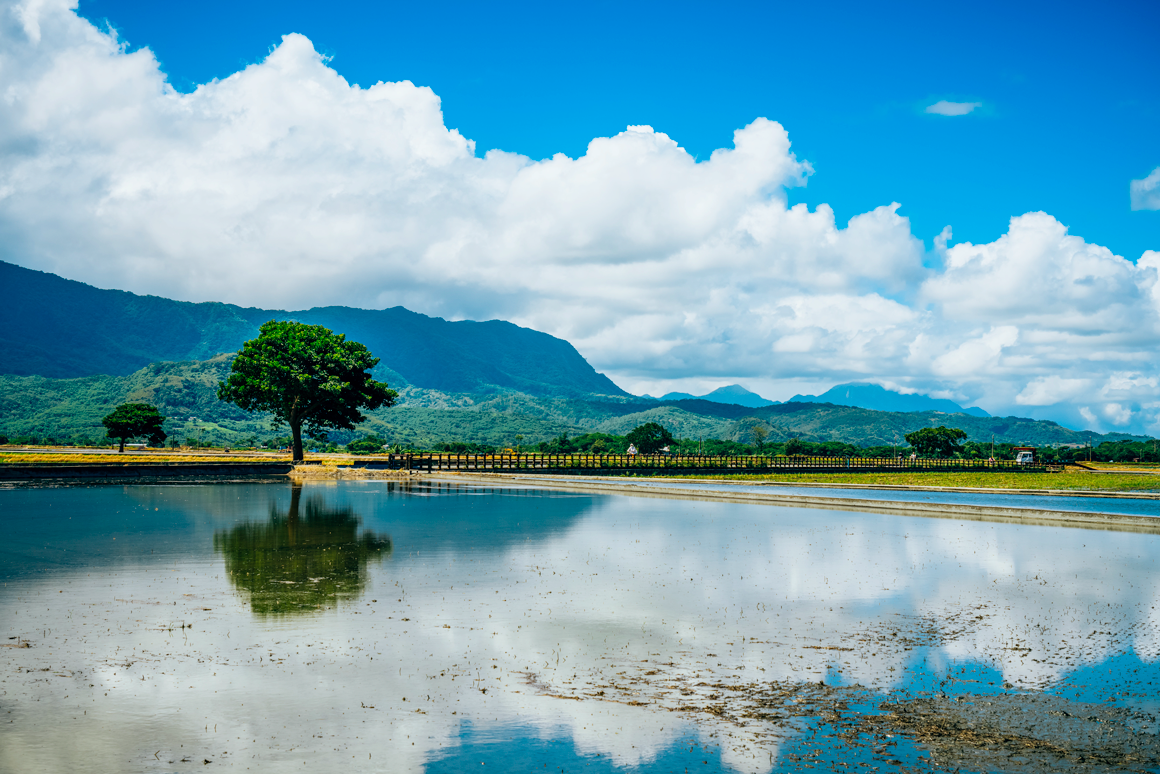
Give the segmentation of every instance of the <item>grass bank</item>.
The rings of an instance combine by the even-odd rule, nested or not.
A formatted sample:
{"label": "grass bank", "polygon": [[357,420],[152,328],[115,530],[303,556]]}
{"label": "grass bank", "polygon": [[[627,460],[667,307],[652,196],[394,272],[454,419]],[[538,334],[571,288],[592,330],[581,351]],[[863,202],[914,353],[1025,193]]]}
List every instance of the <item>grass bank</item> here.
{"label": "grass bank", "polygon": [[667,477],[696,480],[701,479],[772,482],[790,484],[817,483],[851,485],[880,485],[908,487],[957,487],[987,489],[1030,490],[1106,491],[1112,492],[1160,491],[1160,476],[1129,474],[1078,472],[1069,469],[1062,473],[1050,473],[970,471],[954,472],[935,471],[923,472],[843,473],[787,473],[720,475],[676,475]]}

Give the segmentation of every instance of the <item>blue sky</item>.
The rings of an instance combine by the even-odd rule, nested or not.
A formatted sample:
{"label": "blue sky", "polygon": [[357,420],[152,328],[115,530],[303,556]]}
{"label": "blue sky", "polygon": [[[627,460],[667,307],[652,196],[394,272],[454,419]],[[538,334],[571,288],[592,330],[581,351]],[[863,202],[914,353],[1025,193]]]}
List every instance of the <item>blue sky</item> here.
{"label": "blue sky", "polygon": [[339,304],[369,308],[396,306],[451,319],[504,319],[567,339],[597,368],[632,393],[702,393],[734,382],[778,401],[856,380],[1087,429],[1160,432],[1160,52],[1157,4],[632,5],[517,5],[200,2],[196,5],[77,0],[0,0],[0,259],[104,287],[181,299],[286,309]]}
{"label": "blue sky", "polygon": [[[787,127],[797,156],[811,161],[816,173],[805,188],[791,190],[791,201],[831,204],[839,221],[896,200],[926,246],[949,223],[957,241],[988,242],[1004,231],[1010,216],[1040,209],[1052,214],[1076,233],[1130,259],[1160,246],[1160,211],[1130,211],[1127,181],[1144,177],[1160,164],[1160,4],[1152,3],[721,3],[525,3],[227,2],[169,3],[85,0],[79,11],[90,20],[115,27],[131,47],[150,46],[174,85],[183,91],[261,60],[286,32],[303,33],[351,83],[406,80],[430,87],[442,98],[446,123],[476,141],[479,152],[496,147],[539,159],[560,152],[576,158],[592,138],[614,134],[630,124],[649,124],[701,158],[728,144],[733,131],[762,115]],[[983,103],[970,115],[950,118],[922,112],[938,100]]]}

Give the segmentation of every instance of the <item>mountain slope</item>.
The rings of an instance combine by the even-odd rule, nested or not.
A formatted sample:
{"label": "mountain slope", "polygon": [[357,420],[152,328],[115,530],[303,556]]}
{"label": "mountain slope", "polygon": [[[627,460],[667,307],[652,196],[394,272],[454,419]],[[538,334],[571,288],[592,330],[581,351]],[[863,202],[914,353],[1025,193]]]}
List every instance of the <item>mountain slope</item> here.
{"label": "mountain slope", "polygon": [[247,308],[218,303],[191,303],[98,288],[0,261],[0,284],[5,290],[5,303],[0,306],[0,373],[66,378],[105,374],[124,377],[154,362],[201,360],[240,349],[243,342],[257,335],[258,327],[269,319],[290,319],[326,327],[365,344],[382,362],[375,374],[395,386],[406,384],[450,392],[486,392],[512,390],[545,395],[627,395],[609,379],[595,371],[567,341],[506,322],[451,322],[398,308],[379,310],[327,307],[293,312]]}
{"label": "mountain slope", "polygon": [[787,402],[830,403],[836,405],[852,406],[874,410],[904,412],[937,411],[947,413],[963,413],[985,418],[991,415],[979,407],[964,408],[950,400],[932,398],[926,395],[914,394],[904,394],[888,390],[879,385],[866,383],[848,383],[835,386],[821,395],[796,395]]}
{"label": "mountain slope", "polygon": [[113,290],[101,290],[52,275],[0,262],[0,285],[5,291],[4,303],[0,305],[0,373],[66,378],[99,374],[126,375],[158,360],[201,360],[234,348],[257,330],[261,314],[219,303],[192,304]]}

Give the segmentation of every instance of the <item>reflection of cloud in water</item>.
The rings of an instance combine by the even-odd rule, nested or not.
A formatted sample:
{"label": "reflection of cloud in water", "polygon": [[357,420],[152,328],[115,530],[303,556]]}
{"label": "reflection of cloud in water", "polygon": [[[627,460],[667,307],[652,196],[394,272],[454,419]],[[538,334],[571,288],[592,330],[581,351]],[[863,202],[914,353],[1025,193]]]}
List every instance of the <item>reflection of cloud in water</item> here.
{"label": "reflection of cloud in water", "polygon": [[[771,509],[734,510],[697,504],[685,506],[716,512],[711,520],[644,520],[634,541],[616,540],[618,514],[612,509],[522,560],[548,566],[566,565],[582,555],[590,572],[605,576],[629,567],[634,587],[607,589],[600,605],[556,607],[557,616],[572,617],[575,628],[632,622],[673,643],[734,639],[737,655],[752,653],[778,678],[821,674],[834,659],[822,650],[796,660],[765,657],[771,650],[760,644],[742,646],[749,639],[811,642],[834,645],[865,632],[902,629],[906,620],[923,619],[938,627],[938,653],[948,660],[970,658],[996,661],[1008,681],[1030,687],[1054,681],[1078,666],[1133,649],[1148,661],[1157,657],[1153,604],[1160,594],[1156,564],[1158,540],[1152,536],[850,514]],[[903,647],[856,642],[858,653],[844,669],[844,679],[888,687],[900,685],[910,653]]]}
{"label": "reflection of cloud in water", "polygon": [[293,486],[288,511],[282,512],[271,504],[269,519],[264,523],[248,522],[214,533],[214,549],[224,557],[226,573],[237,588],[245,593],[255,614],[261,616],[287,615],[317,611],[328,605],[357,598],[365,586],[368,561],[380,561],[392,552],[391,539],[370,533],[358,534],[359,518],[350,507],[328,507],[323,498],[316,495],[301,505],[301,486]]}
{"label": "reflection of cloud in water", "polygon": [[[43,582],[44,595],[1,596],[0,620],[21,620],[21,632],[54,627],[69,639],[68,665],[42,647],[20,652],[30,665],[75,669],[78,693],[94,682],[106,713],[90,713],[82,732],[60,745],[142,751],[161,720],[143,728],[138,719],[152,711],[164,721],[166,743],[242,761],[255,754],[263,771],[296,770],[339,763],[419,772],[432,756],[446,756],[456,746],[461,720],[469,718],[477,729],[532,728],[547,738],[571,737],[580,753],[606,756],[623,766],[647,766],[695,725],[705,745],[720,745],[721,760],[735,771],[766,772],[795,740],[793,732],[769,737],[758,722],[739,728],[705,712],[667,711],[669,700],[699,707],[726,701],[712,685],[732,680],[855,683],[886,689],[904,687],[918,665],[933,673],[967,662],[991,664],[1015,686],[1036,686],[1134,649],[1146,663],[1157,659],[1157,539],[1153,536],[672,500],[534,495],[412,497],[374,485],[308,486],[333,512],[350,507],[374,530],[390,531],[395,541],[390,574],[360,571],[365,596],[307,617],[263,618],[237,604],[231,586],[213,578],[221,564],[137,576],[111,574],[106,586],[67,586],[59,577]],[[10,700],[33,718],[70,718],[72,689],[50,691],[9,679]],[[17,745],[12,727],[0,730],[0,757],[19,749],[44,770],[67,770],[84,756],[31,741]],[[185,640],[155,628],[177,617],[197,621]],[[288,525],[275,518],[272,537],[250,541],[264,548],[289,539]],[[205,721],[231,729],[229,739],[204,731]],[[629,705],[632,690],[645,700],[642,707]],[[72,610],[93,617],[65,619]]]}

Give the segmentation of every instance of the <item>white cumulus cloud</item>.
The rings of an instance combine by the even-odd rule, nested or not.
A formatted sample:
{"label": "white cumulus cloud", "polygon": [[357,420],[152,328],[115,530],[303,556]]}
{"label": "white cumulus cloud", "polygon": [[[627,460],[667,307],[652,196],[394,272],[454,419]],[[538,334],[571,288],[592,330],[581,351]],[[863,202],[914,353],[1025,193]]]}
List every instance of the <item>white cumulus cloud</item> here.
{"label": "white cumulus cloud", "polygon": [[1036,379],[1029,383],[1025,389],[1016,396],[1015,401],[1018,405],[1041,406],[1052,405],[1091,393],[1094,385],[1091,379],[1073,378],[1069,379],[1054,375]]}
{"label": "white cumulus cloud", "polygon": [[930,105],[925,108],[925,113],[946,116],[959,116],[966,115],[978,108],[982,106],[983,102],[955,102],[944,100],[940,100]]}
{"label": "white cumulus cloud", "polygon": [[[1135,263],[1087,242],[1045,212],[1020,215],[992,243],[952,245],[948,226],[929,256],[897,203],[886,202],[841,224],[829,206],[788,205],[786,187],[805,185],[814,169],[794,154],[786,128],[764,117],[736,130],[729,145],[698,161],[660,128],[637,126],[591,141],[584,155],[535,160],[513,152],[481,148],[444,122],[440,100],[432,90],[406,81],[361,87],[345,81],[302,35],[287,34],[264,60],[186,94],[174,91],[148,48],[129,52],[117,37],[78,17],[70,0],[0,1],[0,259],[95,284],[177,298],[280,308],[340,304],[378,308],[397,304],[445,318],[506,319],[569,339],[595,366],[632,391],[681,384],[739,381],[776,399],[792,396],[798,386],[871,379],[914,391],[950,394],[994,412],[1019,406],[1098,427],[1160,425],[1160,408],[1150,396],[1160,324],[1160,253],[1148,252]],[[968,112],[980,103],[943,103],[939,110]],[[1059,388],[1077,380],[1091,386],[1081,394]]]}

